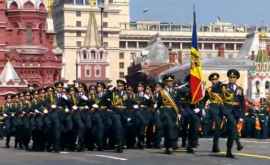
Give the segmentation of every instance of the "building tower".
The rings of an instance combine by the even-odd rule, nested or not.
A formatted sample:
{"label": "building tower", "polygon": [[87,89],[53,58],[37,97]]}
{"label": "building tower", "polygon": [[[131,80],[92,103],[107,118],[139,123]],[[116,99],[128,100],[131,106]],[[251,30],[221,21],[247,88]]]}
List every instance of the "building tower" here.
{"label": "building tower", "polygon": [[[80,47],[77,53],[76,72],[76,79],[81,81],[87,84],[92,84],[97,82],[98,81],[105,81],[107,80],[106,75],[106,66],[108,66],[108,62],[106,61],[107,57],[107,53],[103,47],[101,43],[100,36],[98,32],[97,22],[96,19],[95,12],[90,11],[89,13],[89,17],[87,29],[84,39],[84,42],[81,48]],[[95,5],[94,3],[90,3],[91,6]]]}

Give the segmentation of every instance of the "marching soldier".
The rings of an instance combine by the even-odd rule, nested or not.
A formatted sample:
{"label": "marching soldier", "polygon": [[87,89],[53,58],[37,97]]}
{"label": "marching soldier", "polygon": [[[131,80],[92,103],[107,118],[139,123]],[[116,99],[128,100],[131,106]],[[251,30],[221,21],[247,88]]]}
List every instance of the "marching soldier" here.
{"label": "marching soldier", "polygon": [[212,153],[213,152],[220,152],[219,147],[219,142],[218,144],[219,137],[221,133],[222,112],[223,105],[222,94],[222,84],[219,80],[219,74],[217,73],[211,73],[208,78],[211,82],[212,84],[207,90],[206,96],[209,102],[209,114],[211,119],[212,127],[213,131],[214,129]]}
{"label": "marching soldier", "polygon": [[178,121],[179,109],[176,102],[177,96],[178,98],[177,91],[173,88],[174,86],[174,76],[170,75],[168,75],[163,78],[164,87],[160,92],[160,96],[158,106],[159,104],[160,110],[160,117],[162,124],[162,128],[164,135],[164,144],[166,149],[165,152],[167,154],[171,154],[173,148],[176,143],[178,136]]}
{"label": "marching soldier", "polygon": [[114,112],[112,115],[112,129],[115,130],[113,134],[113,136],[116,152],[121,153],[123,152],[124,138],[125,132],[124,127],[125,129],[125,122],[126,120],[124,114],[126,109],[125,104],[126,99],[127,101],[127,94],[125,90],[125,81],[121,80],[117,80],[117,88],[112,91],[111,92],[110,101],[111,99],[111,107]]}
{"label": "marching soldier", "polygon": [[136,132],[138,139],[138,147],[142,149],[144,148],[144,144],[145,134],[147,130],[147,126],[149,125],[151,114],[150,107],[148,107],[147,102],[147,101],[151,99],[151,97],[147,95],[146,96],[144,85],[142,82],[139,82],[137,88],[137,92],[134,98],[138,107],[136,110],[134,115],[135,115],[137,120],[136,125],[137,130]]}
{"label": "marching soldier", "polygon": [[25,95],[24,105],[23,108],[22,112],[23,114],[22,119],[23,123],[22,136],[23,145],[25,150],[29,150],[29,144],[31,139],[32,133],[31,120],[31,116],[33,112],[32,109],[31,98],[32,100],[30,91],[25,91],[24,95]]}
{"label": "marching soldier", "polygon": [[[198,139],[198,128],[199,118],[196,111],[193,109],[195,109],[195,105],[191,104],[191,100],[189,82],[189,78],[190,76],[188,75],[183,83],[178,89],[180,97],[180,105],[183,110],[181,113],[182,139],[182,147],[186,147],[188,153],[194,153],[194,149],[193,148],[197,147]],[[186,139],[188,142],[187,146],[186,144]]]}
{"label": "marching soldier", "polygon": [[152,123],[153,131],[153,147],[159,149],[162,147],[160,145],[163,134],[162,129],[162,124],[160,118],[160,111],[158,105],[159,104],[160,92],[163,88],[161,83],[157,83],[155,86],[153,94],[153,114],[151,122]]}
{"label": "marching soldier", "polygon": [[233,69],[231,69],[227,72],[227,76],[229,79],[229,83],[222,86],[222,93],[224,105],[223,115],[224,114],[227,120],[227,132],[228,136],[227,143],[227,150],[226,157],[233,158],[235,157],[232,153],[232,149],[234,141],[236,141],[237,146],[237,150],[241,150],[244,148],[243,147],[240,142],[240,136],[238,131],[237,133],[237,122],[241,122],[243,113],[244,103],[243,88],[236,84],[236,83],[240,76],[240,74],[237,70]]}
{"label": "marching soldier", "polygon": [[10,139],[13,134],[14,134],[15,130],[15,112],[16,114],[15,110],[12,105],[12,95],[10,94],[9,93],[6,97],[6,102],[3,109],[5,118],[4,122],[6,135],[6,148],[9,148],[10,146]]}

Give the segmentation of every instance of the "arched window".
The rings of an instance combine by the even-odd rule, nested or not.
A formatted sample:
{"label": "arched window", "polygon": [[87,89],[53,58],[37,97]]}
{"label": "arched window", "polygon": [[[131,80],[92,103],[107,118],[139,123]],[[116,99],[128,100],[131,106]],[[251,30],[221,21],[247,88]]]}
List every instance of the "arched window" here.
{"label": "arched window", "polygon": [[42,3],[40,3],[39,8],[41,10],[46,10],[45,5]]}
{"label": "arched window", "polygon": [[32,2],[28,1],[25,3],[24,3],[23,7],[27,9],[34,9],[34,4]]}
{"label": "arched window", "polygon": [[268,90],[270,89],[270,81],[266,81],[265,84],[265,89]]}
{"label": "arched window", "polygon": [[10,5],[10,9],[16,10],[17,8],[18,10],[18,5],[14,0]]}
{"label": "arched window", "polygon": [[92,60],[96,59],[96,53],[93,49],[91,52],[91,59],[94,59]]}
{"label": "arched window", "polygon": [[85,50],[83,50],[83,59],[87,59],[87,51]]}
{"label": "arched window", "polygon": [[103,51],[101,51],[100,54],[100,60],[104,59],[103,58]]}

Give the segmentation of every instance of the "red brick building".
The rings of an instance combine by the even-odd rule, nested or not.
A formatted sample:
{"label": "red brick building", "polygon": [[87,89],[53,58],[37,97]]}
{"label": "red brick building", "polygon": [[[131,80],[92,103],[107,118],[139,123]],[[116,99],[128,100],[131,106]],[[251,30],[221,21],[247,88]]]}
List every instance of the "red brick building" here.
{"label": "red brick building", "polygon": [[[0,73],[8,61],[11,63],[21,80],[25,80],[28,85],[33,85],[44,86],[49,85],[60,79],[62,63],[62,51],[56,46],[55,35],[53,28],[52,19],[49,17],[43,0],[14,0],[8,1],[0,0]],[[0,86],[0,93],[2,88]]]}

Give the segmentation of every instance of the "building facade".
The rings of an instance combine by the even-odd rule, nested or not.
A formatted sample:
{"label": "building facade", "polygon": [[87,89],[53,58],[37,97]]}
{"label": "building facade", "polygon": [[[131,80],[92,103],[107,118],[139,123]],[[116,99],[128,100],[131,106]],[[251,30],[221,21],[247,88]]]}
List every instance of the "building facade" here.
{"label": "building facade", "polygon": [[[124,78],[127,74],[128,68],[132,62],[133,56],[140,55],[143,49],[147,47],[148,43],[155,35],[159,34],[163,43],[174,52],[180,53],[183,57],[183,63],[188,58],[191,45],[191,40],[192,24],[184,24],[164,23],[156,21],[141,21],[131,22],[129,15],[129,0],[104,0],[103,10],[103,19],[101,24],[101,9],[96,0],[92,0],[88,1],[84,0],[70,0],[62,1],[58,0],[55,4],[54,9],[54,15],[55,27],[57,34],[58,43],[64,51],[64,73],[63,77],[68,80],[72,80],[76,79],[76,52],[83,44],[87,29],[89,12],[96,12],[98,30],[98,34],[103,28],[103,45],[107,52],[107,60],[110,64],[106,69],[106,76],[113,81],[120,78]],[[215,22],[207,25],[202,25],[198,28],[199,44],[200,51],[203,56],[210,57],[225,56],[229,58],[237,56],[246,38],[247,34],[255,30],[257,28],[243,25],[237,25],[219,20]],[[267,27],[261,27],[261,30],[268,31]],[[97,5],[89,5],[91,2]]]}
{"label": "building facade", "polygon": [[[77,55],[78,49],[82,48],[85,38],[87,31],[89,16],[89,12],[94,12],[96,17],[98,30],[98,36],[100,36],[101,26],[101,10],[98,5],[100,3],[93,3],[97,1],[91,1],[63,0],[55,1],[53,16],[54,18],[55,29],[57,34],[57,39],[59,46],[64,50],[63,58],[64,68],[63,77],[70,82],[76,79],[76,71]],[[121,69],[119,67],[120,60],[119,59],[120,25],[121,22],[129,22],[129,0],[104,0],[103,23],[102,22],[103,32],[103,42],[101,43],[104,49],[106,49],[107,55],[107,59],[105,59],[109,62],[109,66],[106,69],[106,77],[112,80],[119,78],[119,73]],[[129,59],[125,60],[129,62]],[[125,62],[123,59],[123,63]],[[124,72],[122,76],[124,76]]]}
{"label": "building facade", "polygon": [[76,75],[76,79],[89,85],[91,84],[95,84],[97,82],[103,82],[108,80],[106,77],[106,67],[108,66],[107,57],[107,52],[103,47],[101,43],[100,36],[98,35],[98,31],[96,17],[96,13],[94,12],[89,12],[89,16],[88,25],[86,33],[84,40],[83,45],[78,51],[77,54]]}
{"label": "building facade", "polygon": [[58,48],[54,39],[55,34],[53,31],[49,31],[47,15],[48,15],[45,3],[41,0],[10,0],[8,1],[0,1],[0,71],[2,72],[6,64],[10,64],[17,74],[19,78],[23,80],[27,85],[31,85],[35,84],[39,86],[45,86],[53,83],[61,78],[62,55]]}

